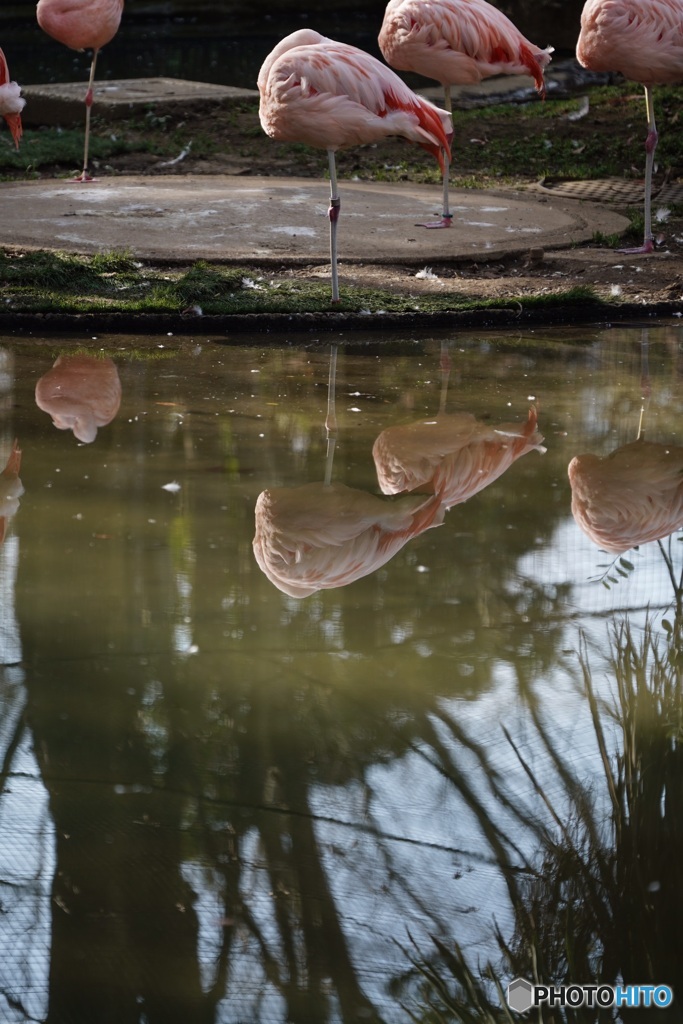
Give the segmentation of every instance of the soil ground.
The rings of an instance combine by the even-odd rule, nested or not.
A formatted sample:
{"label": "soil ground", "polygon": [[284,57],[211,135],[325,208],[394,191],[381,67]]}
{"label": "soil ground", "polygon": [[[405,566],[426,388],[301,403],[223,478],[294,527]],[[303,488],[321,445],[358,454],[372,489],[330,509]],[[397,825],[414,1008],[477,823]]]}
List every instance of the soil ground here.
{"label": "soil ground", "polygon": [[[416,267],[397,264],[345,268],[346,282],[401,291],[456,289],[461,294],[484,298],[554,293],[578,286],[591,286],[600,297],[647,304],[683,300],[683,207],[669,206],[667,220],[657,226],[658,251],[649,255],[623,255],[606,242],[562,250],[527,250],[502,260],[432,265],[433,278],[415,279]],[[202,117],[202,134],[214,141],[215,151],[195,157],[192,153],[171,167],[149,153],[122,154],[108,161],[113,171],[119,174],[198,173],[321,177],[325,162],[323,153],[273,142],[254,126],[253,112],[215,109]],[[478,187],[534,187],[538,180],[533,174],[502,179],[481,173],[482,150],[501,151],[511,144],[520,133],[535,127],[532,122],[503,116],[486,118],[484,141],[470,141],[455,149],[454,181],[474,178]],[[379,169],[391,169],[398,180],[413,180],[431,173],[431,158],[400,140],[391,140],[382,145],[337,154],[340,179],[375,177]],[[623,110],[616,106],[607,121],[602,114],[600,126],[590,119],[560,123],[556,130],[571,132],[572,143],[579,150],[600,131],[608,139],[612,133],[624,133]],[[168,136],[189,119],[173,108],[157,116],[168,118],[164,127]],[[633,161],[641,160],[644,124],[635,124],[632,130]],[[288,269],[287,276],[314,277],[327,272],[324,267]],[[683,167],[666,170],[667,182],[675,181]],[[638,169],[634,166],[625,172],[637,179]],[[467,161],[473,149],[477,160]],[[659,173],[657,183],[663,183],[664,173]],[[638,244],[637,234],[628,242]],[[406,148],[411,163],[406,166]]]}
{"label": "soil ground", "polygon": [[[431,274],[416,279],[416,267],[401,264],[350,266],[344,270],[345,282],[400,291],[452,291],[484,299],[563,292],[575,286],[590,286],[601,299],[650,304],[683,301],[683,203],[661,206],[655,201],[657,250],[651,255],[627,255],[616,251],[616,239],[601,239],[592,244],[568,249],[527,249],[504,259],[446,263],[430,267]],[[95,172],[102,175],[167,175],[202,174],[304,176],[321,179],[325,166],[324,153],[300,146],[275,143],[264,135],[258,122],[256,103],[243,102],[228,107],[156,106],[153,117],[135,117],[113,124],[94,119],[95,134],[111,133],[126,139],[128,149],[94,162]],[[458,112],[454,116],[456,131],[452,180],[455,185],[497,189],[537,187],[544,169],[536,154],[545,147],[569,146],[578,154],[597,146],[623,146],[623,178],[635,184],[643,171],[645,122],[641,97],[626,94],[621,100],[599,107],[599,113],[573,118],[560,106],[556,117],[542,119],[527,116],[523,105],[514,112],[483,113],[476,137],[471,118],[466,125],[469,138],[458,137]],[[388,140],[385,144],[338,153],[339,178],[426,181],[438,183],[438,170],[429,155],[401,140]],[[520,151],[529,153],[529,172],[514,168],[507,174],[491,173],[488,166],[500,166],[500,155]],[[683,180],[683,165],[670,156],[657,169],[656,188]],[[324,266],[282,268],[282,276],[317,279],[327,272]],[[38,177],[69,173],[70,167],[55,165],[39,169]],[[678,112],[664,111],[665,131],[674,133]],[[639,244],[642,227],[636,227],[628,244]],[[626,213],[626,205],[612,207]],[[540,156],[550,167],[553,160]],[[632,206],[642,211],[641,201]]]}

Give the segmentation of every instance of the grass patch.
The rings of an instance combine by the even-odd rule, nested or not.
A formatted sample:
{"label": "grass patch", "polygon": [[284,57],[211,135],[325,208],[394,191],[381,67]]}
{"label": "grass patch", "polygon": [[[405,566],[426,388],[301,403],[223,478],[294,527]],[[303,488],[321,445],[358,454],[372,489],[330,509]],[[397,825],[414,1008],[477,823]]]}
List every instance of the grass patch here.
{"label": "grass patch", "polygon": [[246,268],[213,266],[202,260],[183,270],[152,266],[133,261],[128,253],[111,253],[82,258],[63,253],[36,252],[18,255],[0,251],[0,284],[4,311],[74,314],[114,311],[131,314],[176,314],[187,312],[204,315],[345,312],[373,314],[426,312],[433,313],[493,308],[516,310],[598,302],[593,290],[584,286],[555,293],[502,300],[481,300],[463,296],[456,291],[422,295],[399,294],[378,289],[344,287],[342,282],[340,303],[331,304],[329,283],[277,279]]}

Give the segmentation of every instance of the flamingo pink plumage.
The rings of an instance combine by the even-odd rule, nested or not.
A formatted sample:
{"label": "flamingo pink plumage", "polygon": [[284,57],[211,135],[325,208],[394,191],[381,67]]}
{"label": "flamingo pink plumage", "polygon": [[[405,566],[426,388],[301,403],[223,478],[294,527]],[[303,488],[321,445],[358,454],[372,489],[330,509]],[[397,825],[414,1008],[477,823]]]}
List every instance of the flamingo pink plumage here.
{"label": "flamingo pink plumage", "polygon": [[683,526],[683,447],[650,442],[640,439],[620,447],[603,458],[590,453],[577,456],[569,462],[568,473],[572,491],[572,513],[577,524],[594,543],[610,553],[622,553],[632,547],[666,537]]}
{"label": "flamingo pink plumage", "polygon": [[25,491],[19,477],[22,454],[16,438],[6,464],[0,475],[0,545],[4,542],[9,521],[16,513],[19,507],[19,499]]}
{"label": "flamingo pink plumage", "polygon": [[21,97],[19,84],[11,80],[7,63],[4,52],[0,49],[0,115],[6,120],[17,150],[22,133],[21,111],[25,105],[25,100]]}
{"label": "flamingo pink plumage", "polygon": [[[451,111],[450,89],[452,85],[477,83],[486,78],[497,75],[531,75],[540,94],[545,96],[544,69],[551,59],[552,47],[542,49],[529,42],[504,14],[485,0],[389,0],[379,36],[380,50],[389,64],[398,70],[415,72],[440,82],[444,88],[446,110]],[[423,226],[440,228],[450,226],[452,218],[448,203],[448,160],[444,172],[444,210],[441,220]]]}
{"label": "flamingo pink plumage", "polygon": [[652,174],[658,137],[655,120],[652,89],[656,85],[683,82],[683,0],[588,0],[582,11],[580,33],[577,45],[577,58],[584,67],[596,71],[615,71],[644,86],[648,127],[645,146],[646,152],[644,212],[644,238],[642,246],[621,251],[633,253],[651,253],[654,249],[651,214]]}
{"label": "flamingo pink plumage", "polygon": [[339,299],[336,251],[336,227],[340,209],[334,155],[338,149],[375,142],[391,136],[400,136],[423,147],[434,155],[443,168],[443,153],[450,155],[451,118],[449,114],[416,95],[387,67],[370,55],[352,46],[326,38],[314,31],[305,29],[293,33],[281,41],[264,61],[258,77],[261,124],[266,134],[277,140],[303,143],[328,150],[331,196],[329,213],[330,225],[330,244],[333,302]]}
{"label": "flamingo pink plumage", "polygon": [[425,420],[388,428],[377,437],[373,446],[373,455],[380,488],[385,494],[395,494],[405,491],[437,493],[446,509],[465,501],[495,481],[518,459],[532,450],[545,452],[542,435],[538,432],[536,409],[531,407],[526,423],[493,425],[478,420],[470,413],[440,414]]}
{"label": "flamingo pink plumage", "polygon": [[39,0],[36,11],[38,25],[52,38],[75,50],[93,49],[88,89],[85,97],[86,111],[83,172],[73,180],[77,181],[92,181],[88,168],[88,158],[90,127],[90,114],[93,101],[93,88],[98,51],[113,39],[119,27],[123,10],[124,0]]}
{"label": "flamingo pink plumage", "polygon": [[439,496],[404,496],[393,501],[338,483],[312,483],[293,488],[272,488],[261,493],[256,503],[253,548],[259,567],[273,584],[291,597],[304,598],[320,590],[344,586],[376,570],[385,564],[409,541],[428,529],[440,525],[444,518],[444,509]]}
{"label": "flamingo pink plumage", "polygon": [[38,380],[35,390],[36,405],[51,415],[55,427],[61,430],[71,429],[75,437],[83,443],[91,443],[96,439],[98,428],[109,424],[118,412],[123,394],[117,367],[111,359],[84,355],[59,356],[51,369]]}

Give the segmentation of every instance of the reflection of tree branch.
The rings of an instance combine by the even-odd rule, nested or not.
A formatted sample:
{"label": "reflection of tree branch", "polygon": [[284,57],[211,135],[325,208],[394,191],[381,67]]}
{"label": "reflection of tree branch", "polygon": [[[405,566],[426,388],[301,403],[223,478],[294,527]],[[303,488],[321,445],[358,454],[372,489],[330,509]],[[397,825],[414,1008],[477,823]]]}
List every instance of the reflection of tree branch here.
{"label": "reflection of tree branch", "polygon": [[26,725],[23,712],[17,723],[17,726],[5,751],[0,772],[0,792],[4,791],[5,786],[11,770],[11,766],[16,752],[23,738]]}

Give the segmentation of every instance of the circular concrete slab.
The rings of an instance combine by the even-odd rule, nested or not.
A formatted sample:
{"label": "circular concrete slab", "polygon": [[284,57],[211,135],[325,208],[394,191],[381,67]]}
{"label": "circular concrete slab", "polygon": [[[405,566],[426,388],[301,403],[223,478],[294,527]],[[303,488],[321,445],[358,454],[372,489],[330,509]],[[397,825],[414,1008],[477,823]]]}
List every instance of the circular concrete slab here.
{"label": "circular concrete slab", "polygon": [[[6,183],[1,186],[0,244],[58,249],[84,254],[125,249],[142,258],[235,260],[320,261],[327,259],[329,224],[327,216],[329,185],[309,179],[189,176],[105,178],[85,185],[64,180]],[[594,233],[617,234],[628,228],[627,218],[601,206],[527,193],[453,190],[451,198],[454,225],[448,230],[428,230],[415,224],[440,212],[440,187],[341,181],[342,210],[339,225],[339,258],[367,262],[425,262],[464,258],[484,260],[537,247],[558,248],[591,240]]]}

